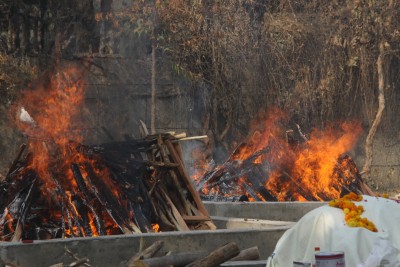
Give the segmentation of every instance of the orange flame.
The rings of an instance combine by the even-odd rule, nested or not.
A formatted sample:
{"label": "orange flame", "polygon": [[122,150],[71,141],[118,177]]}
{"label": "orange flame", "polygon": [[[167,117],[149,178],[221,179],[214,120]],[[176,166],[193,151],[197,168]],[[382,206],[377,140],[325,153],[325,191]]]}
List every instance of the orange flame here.
{"label": "orange flame", "polygon": [[[84,86],[85,78],[84,73],[78,67],[69,67],[52,77],[47,86],[42,86],[33,90],[24,92],[17,114],[16,124],[30,138],[29,149],[33,156],[28,169],[33,169],[42,181],[42,192],[47,198],[50,203],[55,196],[56,189],[62,188],[63,195],[57,195],[59,202],[68,205],[63,214],[56,210],[52,211],[52,216],[64,216],[65,223],[72,229],[65,229],[66,237],[85,235],[85,230],[70,224],[68,220],[81,220],[86,217],[93,237],[100,234],[96,226],[94,214],[90,211],[85,214],[79,214],[76,204],[72,200],[72,196],[82,194],[71,167],[73,163],[77,165],[82,175],[83,183],[88,184],[88,172],[85,165],[93,166],[93,179],[98,178],[112,193],[119,202],[120,194],[117,185],[112,181],[110,171],[104,168],[98,168],[95,160],[77,151],[76,144],[82,143],[83,139],[79,124],[80,118],[84,113],[83,104],[85,90]],[[106,234],[112,234],[117,227],[110,215],[102,213],[97,215],[103,217]]]}
{"label": "orange flame", "polygon": [[153,230],[155,231],[153,232],[159,232],[159,228],[160,228],[159,224],[153,224],[151,225]]}
{"label": "orange flame", "polygon": [[[264,171],[264,188],[279,201],[292,200],[305,201],[307,197],[320,201],[339,197],[343,184],[355,178],[348,171],[349,166],[345,166],[348,162],[338,162],[340,157],[353,148],[357,141],[362,131],[360,123],[354,122],[341,123],[338,127],[330,126],[322,130],[314,129],[311,133],[309,139],[301,142],[293,138],[294,130],[288,130],[283,125],[287,124],[288,118],[285,113],[275,108],[265,116],[262,123],[253,123],[252,132],[245,142],[238,146],[229,159],[233,166],[244,166],[250,162],[255,166],[259,166]],[[249,175],[238,179],[232,179],[230,183],[236,183],[240,190],[234,193],[249,195],[245,187],[252,186]],[[248,199],[252,200],[256,197],[265,202],[265,200],[257,184]],[[206,194],[210,191],[222,193],[218,188],[210,189],[205,186],[201,192]]]}
{"label": "orange flame", "polygon": [[17,120],[17,125],[35,141],[30,143],[30,150],[35,155],[32,160],[31,167],[45,182],[47,188],[54,189],[55,186],[52,180],[53,171],[55,166],[59,170],[67,170],[67,177],[69,189],[73,191],[78,187],[72,177],[72,173],[69,167],[70,160],[64,161],[62,166],[54,165],[55,160],[53,154],[55,151],[65,158],[69,158],[68,144],[69,140],[82,141],[82,137],[72,123],[78,116],[80,112],[79,108],[84,98],[84,90],[82,72],[77,68],[71,67],[51,78],[48,86],[44,86],[31,91],[25,91],[20,102],[22,107],[27,110],[35,122],[28,124]]}
{"label": "orange flame", "polygon": [[[361,128],[360,124],[354,123],[344,123],[340,125],[340,129],[326,129],[323,131],[315,130],[311,133],[311,137],[307,144],[307,149],[300,150],[297,156],[291,176],[299,178],[299,183],[307,188],[312,188],[313,193],[323,192],[326,197],[331,198],[337,198],[340,194],[341,185],[338,182],[342,180],[335,174],[334,170],[338,165],[338,158],[343,154],[351,149],[356,142],[358,137],[361,132]],[[321,198],[316,195],[316,199],[320,199]]]}

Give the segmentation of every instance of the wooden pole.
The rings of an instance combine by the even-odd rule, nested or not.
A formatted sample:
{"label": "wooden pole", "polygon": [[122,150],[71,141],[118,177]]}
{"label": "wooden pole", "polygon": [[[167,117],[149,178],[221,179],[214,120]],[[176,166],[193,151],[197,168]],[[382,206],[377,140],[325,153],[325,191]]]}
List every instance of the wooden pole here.
{"label": "wooden pole", "polygon": [[239,254],[233,258],[228,261],[239,261],[252,260],[256,260],[260,259],[260,256],[259,251],[257,246],[252,247],[247,249],[241,250]]}
{"label": "wooden pole", "polygon": [[218,248],[212,252],[207,256],[204,258],[190,264],[186,265],[186,267],[211,267],[218,266],[221,264],[238,255],[240,252],[239,248],[235,242],[231,242],[219,248]]}
{"label": "wooden pole", "polygon": [[165,140],[165,144],[167,145],[169,152],[170,153],[172,157],[174,162],[179,164],[178,168],[179,172],[191,194],[197,206],[197,207],[202,214],[208,216],[208,213],[205,208],[201,200],[197,191],[196,191],[190,178],[183,166],[184,166],[182,161],[175,149],[171,141],[169,140]]}
{"label": "wooden pole", "polygon": [[187,252],[174,254],[158,257],[137,261],[134,262],[133,265],[128,265],[131,267],[154,267],[177,266],[184,266],[201,258],[207,255],[207,253],[203,251],[199,251],[195,252]]}
{"label": "wooden pole", "polygon": [[147,259],[152,257],[153,256],[160,250],[164,243],[163,241],[157,241],[152,244],[152,245],[140,252],[134,255],[128,262],[127,266],[132,267],[130,266],[135,266],[134,263],[136,261],[143,259]]}

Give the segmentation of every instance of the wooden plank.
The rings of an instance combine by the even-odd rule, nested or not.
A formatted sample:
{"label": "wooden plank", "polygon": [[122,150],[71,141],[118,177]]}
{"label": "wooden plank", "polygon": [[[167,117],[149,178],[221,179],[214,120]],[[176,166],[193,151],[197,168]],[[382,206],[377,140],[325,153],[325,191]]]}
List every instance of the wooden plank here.
{"label": "wooden plank", "polygon": [[[185,191],[182,187],[174,170],[170,170],[169,173],[173,183],[174,183],[179,198],[182,203],[183,207],[185,210],[186,214],[190,215],[190,208],[189,201],[186,197],[185,195]],[[158,143],[160,151],[160,154],[164,162],[169,163],[170,163],[170,160],[166,152],[166,148],[164,143],[160,135],[159,134]],[[176,167],[179,167],[179,163],[178,166]]]}
{"label": "wooden plank", "polygon": [[179,212],[175,206],[172,201],[166,193],[161,188],[159,189],[164,198],[167,202],[168,206],[171,208],[172,212],[173,215],[179,224],[183,231],[184,230],[188,231],[190,230],[186,223],[183,219],[181,214]]}
{"label": "wooden plank", "polygon": [[187,216],[183,215],[182,217],[185,221],[186,222],[196,222],[207,221],[211,221],[210,217],[206,216],[201,216],[203,215],[197,216]]}
{"label": "wooden plank", "polygon": [[171,141],[167,139],[165,142],[172,157],[174,161],[174,162],[179,164],[178,169],[180,174],[184,180],[184,181],[196,204],[198,209],[203,215],[208,216],[208,213],[203,204],[200,198],[198,193],[195,189],[190,177],[189,176],[183,166],[184,166],[182,161],[180,157],[178,155]]}

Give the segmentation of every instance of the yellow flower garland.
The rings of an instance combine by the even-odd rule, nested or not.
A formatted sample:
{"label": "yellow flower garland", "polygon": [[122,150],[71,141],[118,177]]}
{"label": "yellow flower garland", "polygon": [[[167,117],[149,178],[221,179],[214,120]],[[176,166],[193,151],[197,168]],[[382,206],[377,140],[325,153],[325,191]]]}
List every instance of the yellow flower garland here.
{"label": "yellow flower garland", "polygon": [[362,227],[374,232],[378,231],[374,223],[370,221],[366,218],[362,218],[361,215],[363,213],[364,209],[362,205],[357,206],[351,201],[362,201],[363,197],[352,192],[340,198],[333,200],[329,202],[329,206],[338,208],[342,209],[345,215],[345,219],[346,223],[349,227]]}

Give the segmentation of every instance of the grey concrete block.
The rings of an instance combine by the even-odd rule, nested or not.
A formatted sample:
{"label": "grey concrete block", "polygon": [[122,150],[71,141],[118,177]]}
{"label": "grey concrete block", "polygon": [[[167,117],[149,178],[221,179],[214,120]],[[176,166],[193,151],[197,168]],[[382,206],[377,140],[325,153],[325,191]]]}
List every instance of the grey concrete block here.
{"label": "grey concrete block", "polygon": [[232,217],[243,218],[261,219],[279,221],[290,221],[295,222],[308,212],[323,205],[328,204],[324,202],[204,202],[205,207],[211,216]]}
{"label": "grey concrete block", "polygon": [[182,252],[202,250],[211,251],[227,243],[232,241],[237,243],[240,249],[244,249],[254,246],[258,246],[261,258],[265,260],[273,251],[276,243],[286,230],[286,226],[279,229],[272,229],[252,230],[248,229],[234,230],[217,230],[177,232],[152,233],[146,234],[137,234],[121,236],[107,236],[91,238],[79,238],[63,239],[44,241],[36,241],[30,244],[23,244],[19,242],[6,242],[0,243],[0,256],[1,260],[11,263],[21,267],[46,267],[60,262],[69,263],[75,261],[65,253],[65,247],[81,258],[85,257],[89,258],[92,265],[100,267],[117,266],[126,261],[138,251],[141,241],[147,246],[158,240],[162,240],[165,242],[163,247],[159,253],[161,255],[168,251]]}

